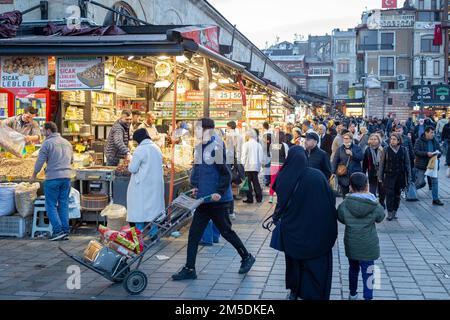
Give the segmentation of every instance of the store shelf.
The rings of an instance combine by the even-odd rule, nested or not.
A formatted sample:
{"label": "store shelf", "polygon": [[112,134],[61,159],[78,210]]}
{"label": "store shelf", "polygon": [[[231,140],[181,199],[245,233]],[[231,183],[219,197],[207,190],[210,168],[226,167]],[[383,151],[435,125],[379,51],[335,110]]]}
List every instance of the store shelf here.
{"label": "store shelf", "polygon": [[92,106],[98,108],[113,109],[115,108],[115,106],[111,106],[103,105],[92,104]]}
{"label": "store shelf", "polygon": [[86,103],[84,102],[78,102],[63,100],[63,102],[66,102],[70,104],[70,106],[83,107],[87,106],[86,105]]}
{"label": "store shelf", "polygon": [[116,121],[110,122],[101,122],[95,121],[97,122],[92,122],[92,125],[97,125],[110,126],[110,125],[112,126],[115,122]]}
{"label": "store shelf", "polygon": [[86,122],[82,119],[76,120],[74,119],[63,119],[63,121],[79,122]]}

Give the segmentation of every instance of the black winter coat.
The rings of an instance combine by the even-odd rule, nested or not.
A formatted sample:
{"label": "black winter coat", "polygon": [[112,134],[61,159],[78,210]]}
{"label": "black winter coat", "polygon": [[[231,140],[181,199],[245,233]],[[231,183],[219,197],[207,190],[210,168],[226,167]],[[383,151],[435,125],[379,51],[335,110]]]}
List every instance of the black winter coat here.
{"label": "black winter coat", "polygon": [[[364,153],[363,168],[363,173],[367,173],[370,182],[374,183],[378,181],[379,168],[375,168],[373,159],[372,158],[371,148],[367,147]],[[376,151],[381,153],[383,152],[383,148],[379,147]],[[381,161],[382,154],[380,156],[380,163]]]}
{"label": "black winter coat", "polygon": [[320,149],[316,146],[315,148],[311,150],[311,154],[307,151],[306,150],[306,154],[308,158],[308,166],[312,168],[314,168],[322,172],[325,176],[327,180],[331,177],[331,167],[330,160],[326,152]]}
{"label": "black winter coat", "polygon": [[327,153],[329,158],[331,157],[332,151],[332,145],[334,138],[329,134],[325,134],[323,138],[322,139],[320,148]]}
{"label": "black winter coat", "polygon": [[[415,155],[416,156],[415,161],[415,168],[419,169],[420,170],[426,170],[428,165],[429,160],[428,153],[428,140],[426,140],[425,135],[422,135],[421,138],[416,141],[414,149]],[[435,137],[432,141],[433,146],[433,150],[430,152],[433,152],[437,150],[441,152],[443,152],[442,151]]]}

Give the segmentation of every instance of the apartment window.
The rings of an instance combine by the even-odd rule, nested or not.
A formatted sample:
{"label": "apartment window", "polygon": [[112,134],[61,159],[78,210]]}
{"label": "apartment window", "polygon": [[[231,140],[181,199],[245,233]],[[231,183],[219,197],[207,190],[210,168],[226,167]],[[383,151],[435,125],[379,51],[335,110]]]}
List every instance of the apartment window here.
{"label": "apartment window", "polygon": [[438,12],[425,11],[423,12],[418,12],[417,19],[417,20],[423,22],[427,22],[440,21],[440,13]]}
{"label": "apartment window", "polygon": [[323,68],[322,70],[322,74],[325,75],[329,75],[330,74],[330,70],[327,68]]}
{"label": "apartment window", "polygon": [[349,90],[349,81],[338,81],[337,86],[338,84],[338,94],[343,95],[347,95]]}
{"label": "apartment window", "polygon": [[349,73],[349,61],[341,61],[339,62],[338,63],[338,73]]}
{"label": "apartment window", "polygon": [[388,105],[393,105],[393,98],[388,98]]}
{"label": "apartment window", "polygon": [[380,61],[379,72],[380,76],[394,76],[395,74],[395,58],[393,57],[380,57]]}
{"label": "apartment window", "polygon": [[431,10],[437,10],[437,1],[435,0],[431,0]]}
{"label": "apartment window", "polygon": [[419,0],[419,4],[418,6],[419,10],[424,10],[425,8],[425,1],[423,0]]}
{"label": "apartment window", "polygon": [[434,76],[439,76],[440,74],[440,61],[438,60],[436,61],[434,61],[433,66],[433,72]]}
{"label": "apartment window", "polygon": [[348,40],[339,40],[338,43],[338,52],[341,53],[349,53],[350,51],[350,44]]}
{"label": "apartment window", "polygon": [[421,74],[420,72],[421,76],[423,76],[421,75],[426,76],[427,74],[427,64],[426,60],[424,61],[421,60],[420,64],[421,64],[420,70]]}
{"label": "apartment window", "polygon": [[380,38],[381,48],[379,49],[384,50],[393,50],[394,48],[394,33],[392,32],[382,32]]}
{"label": "apartment window", "polygon": [[424,53],[439,53],[440,51],[440,46],[434,46],[433,43],[433,39],[431,38],[422,38],[421,41],[421,52]]}

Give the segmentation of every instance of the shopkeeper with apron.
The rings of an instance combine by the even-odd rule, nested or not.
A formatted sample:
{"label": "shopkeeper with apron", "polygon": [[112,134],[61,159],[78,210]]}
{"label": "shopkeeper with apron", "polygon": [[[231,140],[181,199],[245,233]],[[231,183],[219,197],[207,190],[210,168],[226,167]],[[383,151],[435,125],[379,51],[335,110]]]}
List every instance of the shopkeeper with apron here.
{"label": "shopkeeper with apron", "polygon": [[24,107],[24,113],[20,115],[14,116],[9,118],[4,121],[4,125],[5,125],[20,133],[24,135],[26,144],[36,144],[40,143],[41,137],[41,131],[38,123],[33,120],[37,114],[37,109],[31,106]]}

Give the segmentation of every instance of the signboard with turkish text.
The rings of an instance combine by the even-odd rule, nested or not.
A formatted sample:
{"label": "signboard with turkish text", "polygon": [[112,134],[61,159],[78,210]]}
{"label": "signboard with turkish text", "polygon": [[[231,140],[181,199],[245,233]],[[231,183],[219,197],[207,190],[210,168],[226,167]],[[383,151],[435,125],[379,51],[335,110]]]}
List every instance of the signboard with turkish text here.
{"label": "signboard with turkish text", "polygon": [[[211,100],[228,101],[242,101],[242,95],[240,91],[220,91],[214,90],[216,91],[211,91]],[[185,96],[186,101],[203,101],[203,91],[195,90],[189,90],[191,91],[186,91]]]}
{"label": "signboard with turkish text", "polygon": [[0,87],[9,91],[18,96],[26,96],[32,93],[48,87],[48,57],[1,57],[0,66]]}
{"label": "signboard with turkish text", "polygon": [[411,100],[414,102],[420,102],[422,93],[423,93],[423,101],[426,103],[431,103],[436,104],[443,103],[450,104],[450,86],[445,84],[438,85],[428,85],[422,86],[418,85],[416,86],[412,86],[413,95]]}
{"label": "signboard with turkish text", "polygon": [[105,78],[105,70],[104,59],[101,57],[58,57],[56,63],[56,90],[60,91],[69,90],[101,90],[104,88]]}

